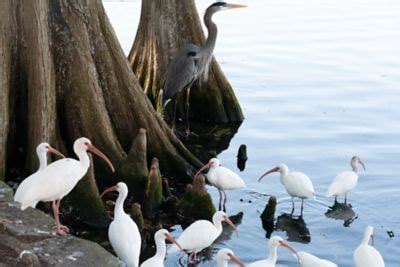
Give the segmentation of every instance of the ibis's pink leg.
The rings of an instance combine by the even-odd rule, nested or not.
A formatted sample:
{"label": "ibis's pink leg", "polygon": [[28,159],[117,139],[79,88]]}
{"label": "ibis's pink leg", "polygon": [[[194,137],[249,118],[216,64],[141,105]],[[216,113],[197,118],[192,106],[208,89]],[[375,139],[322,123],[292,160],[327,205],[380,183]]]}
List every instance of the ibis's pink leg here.
{"label": "ibis's pink leg", "polygon": [[193,253],[192,251],[189,255],[188,262],[190,263],[194,263],[193,259],[192,259],[195,254],[194,250]]}
{"label": "ibis's pink leg", "polygon": [[303,213],[304,203],[304,199],[302,199],[301,208],[301,217]]}
{"label": "ibis's pink leg", "polygon": [[[55,210],[56,208],[55,212],[57,213],[57,217],[55,213],[54,215],[56,222],[56,226],[54,226],[58,232],[58,229],[62,230],[65,234],[69,233],[69,228],[66,226],[61,224],[59,218],[60,211],[59,213],[60,204],[61,200],[60,199],[53,201],[53,206],[54,204],[55,205]],[[53,207],[53,213],[54,211],[54,206]]]}
{"label": "ibis's pink leg", "polygon": [[53,230],[55,227],[55,230],[56,234],[63,235],[67,235],[67,234],[62,228],[61,230],[61,225],[59,219],[59,212],[57,208],[57,202],[55,201],[52,202],[53,212],[56,224],[54,228],[53,226]]}
{"label": "ibis's pink leg", "polygon": [[347,191],[345,194],[345,199],[344,204],[347,205]]}

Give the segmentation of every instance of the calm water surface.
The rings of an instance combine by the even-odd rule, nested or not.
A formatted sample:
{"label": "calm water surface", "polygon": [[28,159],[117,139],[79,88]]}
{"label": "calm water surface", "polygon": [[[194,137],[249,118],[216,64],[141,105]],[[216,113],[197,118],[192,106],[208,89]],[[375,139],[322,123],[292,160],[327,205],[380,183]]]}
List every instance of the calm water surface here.
{"label": "calm water surface", "polygon": [[[279,181],[278,175],[270,175],[258,184],[257,179],[264,171],[282,162],[286,163],[290,169],[304,172],[312,178],[318,199],[306,201],[303,219],[310,233],[310,243],[290,242],[297,249],[307,251],[336,262],[340,266],[352,266],[352,254],[362,238],[365,227],[369,225],[375,226],[375,243],[386,261],[386,266],[400,266],[400,216],[399,212],[400,188],[400,24],[400,1],[369,0],[351,1],[345,0],[327,1],[323,0],[293,1],[248,0],[249,8],[219,13],[214,19],[220,28],[215,55],[231,83],[242,106],[246,119],[231,142],[229,149],[218,155],[223,165],[239,172],[236,167],[236,153],[240,144],[246,144],[249,158],[246,169],[240,174],[247,184],[247,188],[228,193],[228,214],[234,214],[243,210],[244,216],[239,228],[239,238],[234,235],[213,245],[214,250],[223,247],[229,247],[246,263],[268,256],[267,241],[259,216],[268,200],[266,194],[274,194],[278,199],[277,216],[292,209],[290,199]],[[349,162],[352,155],[358,155],[366,162],[367,171],[361,173],[358,186],[348,197],[357,218],[346,228],[343,221],[327,218],[324,214],[334,201],[323,196],[327,187],[338,172],[350,169]],[[104,4],[124,49],[128,53],[133,41],[139,17],[140,1],[122,2],[118,1],[108,2]],[[282,248],[279,252],[278,266],[296,266],[294,257]],[[173,255],[167,258],[167,266],[179,266],[180,255]],[[201,14],[212,1],[196,1]],[[278,230],[273,233],[291,240],[293,234]],[[209,190],[217,204],[218,191],[210,186]],[[215,261],[207,260],[200,266],[216,266]],[[393,230],[396,236],[390,239],[386,230]],[[175,235],[181,231],[178,226]]]}

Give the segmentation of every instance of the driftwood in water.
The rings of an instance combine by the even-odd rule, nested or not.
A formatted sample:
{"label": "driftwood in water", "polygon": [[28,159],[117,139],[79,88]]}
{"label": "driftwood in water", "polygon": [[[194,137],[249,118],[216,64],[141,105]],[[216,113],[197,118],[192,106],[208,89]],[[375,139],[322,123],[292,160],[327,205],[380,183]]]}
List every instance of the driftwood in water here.
{"label": "driftwood in water", "polygon": [[274,225],[276,206],[277,202],[276,197],[272,196],[271,196],[268,201],[267,206],[266,204],[265,208],[260,216],[262,223],[263,228],[266,232],[266,237],[269,238],[274,230]]}
{"label": "driftwood in water", "polygon": [[[134,44],[131,50],[128,58],[132,68],[139,80],[146,94],[154,105],[156,105],[160,89],[162,89],[168,64],[179,49],[190,43],[200,45],[204,43],[205,37],[201,27],[201,23],[196,8],[194,0],[168,0],[164,1],[152,0],[143,0],[140,21]],[[192,87],[190,98],[191,99],[190,112],[191,117],[200,121],[209,121],[218,123],[237,122],[243,121],[243,115],[240,106],[231,86],[228,82],[214,58],[213,57],[210,67],[208,80],[201,83],[195,83]],[[176,116],[185,118],[185,114],[179,109]],[[185,97],[180,97],[179,101],[182,107]]]}
{"label": "driftwood in water", "polygon": [[242,144],[243,145],[240,145],[237,156],[237,166],[240,171],[243,171],[245,169],[247,158],[248,160],[247,153],[247,149],[246,145]]}

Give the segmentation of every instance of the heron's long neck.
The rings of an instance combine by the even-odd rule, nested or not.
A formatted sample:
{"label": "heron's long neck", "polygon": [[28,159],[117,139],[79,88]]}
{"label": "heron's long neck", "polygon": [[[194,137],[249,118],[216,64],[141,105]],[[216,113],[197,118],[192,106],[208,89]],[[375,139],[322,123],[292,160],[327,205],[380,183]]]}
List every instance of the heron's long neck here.
{"label": "heron's long neck", "polygon": [[127,196],[127,192],[123,191],[121,192],[119,192],[119,194],[115,204],[114,213],[114,217],[116,218],[120,216],[124,216],[122,215],[125,214],[123,206],[125,200]]}
{"label": "heron's long neck", "polygon": [[203,47],[201,48],[202,52],[207,52],[211,55],[214,49],[216,41],[217,36],[217,32],[218,32],[216,24],[212,21],[212,15],[215,13],[211,11],[207,11],[204,16],[204,22],[208,30],[208,35],[205,43]]}
{"label": "heron's long neck", "polygon": [[226,260],[222,258],[218,258],[217,262],[218,266],[219,267],[228,267],[228,263],[227,260]]}
{"label": "heron's long neck", "polygon": [[44,169],[45,167],[46,169],[47,163],[47,154],[46,152],[44,153],[37,153],[39,161],[39,167],[38,171],[40,171]]}
{"label": "heron's long neck", "polygon": [[164,260],[166,253],[166,246],[165,239],[161,238],[158,238],[156,241],[156,253],[154,257],[161,258],[159,259]]}
{"label": "heron's long neck", "polygon": [[275,264],[277,260],[277,246],[269,246],[269,255],[268,260],[275,265]]}

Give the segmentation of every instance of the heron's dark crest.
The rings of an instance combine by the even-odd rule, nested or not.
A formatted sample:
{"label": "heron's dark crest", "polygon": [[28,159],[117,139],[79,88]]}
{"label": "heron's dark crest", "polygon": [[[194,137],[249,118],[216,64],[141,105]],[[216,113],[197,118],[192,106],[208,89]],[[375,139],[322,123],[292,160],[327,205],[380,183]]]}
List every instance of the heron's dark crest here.
{"label": "heron's dark crest", "polygon": [[228,4],[225,2],[219,1],[221,2],[216,2],[209,6],[209,8],[216,6],[225,6]]}

